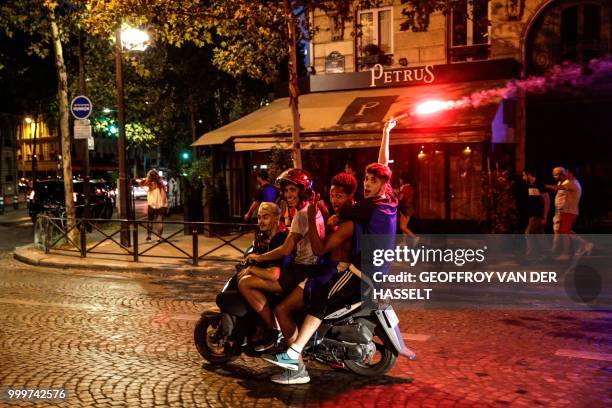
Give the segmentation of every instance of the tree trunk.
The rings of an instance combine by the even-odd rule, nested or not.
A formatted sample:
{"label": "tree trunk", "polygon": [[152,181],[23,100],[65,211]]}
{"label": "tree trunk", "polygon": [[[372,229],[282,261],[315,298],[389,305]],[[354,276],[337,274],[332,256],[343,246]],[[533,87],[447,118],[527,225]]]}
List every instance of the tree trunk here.
{"label": "tree trunk", "polygon": [[[64,63],[62,46],[54,11],[50,10],[51,27],[58,79],[59,120],[60,124],[62,152],[63,172],[65,195],[65,204],[68,230],[72,229],[75,224],[75,209],[73,201],[73,195],[71,146],[71,142],[69,130],[68,105],[68,88],[66,67]],[[75,239],[77,236],[77,230],[71,230],[71,238]]]}
{"label": "tree trunk", "polygon": [[[33,190],[36,190],[37,178],[37,153],[36,155],[37,147],[37,135],[39,127],[38,124],[38,112],[34,119],[34,130],[33,134],[32,153],[31,167],[32,181]],[[31,126],[30,129],[31,131]]]}
{"label": "tree trunk", "polygon": [[302,168],[300,134],[299,98],[299,94],[297,68],[297,47],[295,23],[292,9],[289,0],[284,0],[285,13],[286,13],[288,29],[289,59],[288,63],[289,73],[289,97],[292,116],[292,157],[294,168]]}

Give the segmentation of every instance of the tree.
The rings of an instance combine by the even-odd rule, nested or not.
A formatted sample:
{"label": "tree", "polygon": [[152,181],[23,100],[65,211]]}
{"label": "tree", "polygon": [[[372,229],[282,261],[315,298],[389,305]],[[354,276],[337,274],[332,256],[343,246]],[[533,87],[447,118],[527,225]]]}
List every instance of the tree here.
{"label": "tree", "polygon": [[[278,0],[264,1],[242,0],[169,0],[143,5],[141,0],[86,0],[88,13],[86,21],[91,30],[108,33],[122,19],[137,25],[146,25],[153,28],[157,39],[177,46],[190,42],[198,46],[214,44],[214,64],[234,76],[245,75],[271,82],[278,78],[278,68],[283,60],[288,59],[290,105],[292,110],[292,155],[295,168],[301,166],[299,95],[297,71],[297,41],[311,38],[317,27],[312,27],[308,12],[319,9],[333,15],[336,22],[343,26],[347,21],[351,21],[355,8],[372,8],[382,4],[382,0]],[[428,28],[430,15],[435,12],[448,13],[452,10],[467,13],[467,4],[473,4],[475,0],[402,0],[404,20],[401,25],[402,30],[424,31]],[[355,25],[356,31],[353,35],[359,36],[359,26]]]}
{"label": "tree", "polygon": [[[316,8],[333,9],[348,11],[344,1],[291,1],[287,0],[262,2],[239,0],[211,0],[207,6],[196,0],[178,1],[169,1],[152,5],[144,10],[137,0],[118,0],[110,3],[99,0],[90,0],[87,5],[91,15],[87,21],[94,30],[108,30],[116,16],[122,16],[126,19],[141,23],[146,23],[156,28],[157,37],[172,44],[180,46],[185,42],[192,42],[198,45],[215,42],[213,62],[222,69],[236,76],[246,74],[270,82],[277,78],[277,65],[288,55],[290,102],[293,120],[293,159],[295,167],[301,167],[299,114],[298,104],[297,59],[297,40],[310,31],[307,10]],[[368,0],[362,3],[373,3]]]}
{"label": "tree", "polygon": [[[68,82],[65,63],[64,62],[62,40],[66,41],[68,29],[76,24],[73,5],[63,3],[61,7],[58,0],[39,0],[35,1],[19,0],[8,0],[3,2],[0,11],[0,27],[4,32],[6,36],[10,37],[17,31],[25,33],[33,39],[30,45],[30,51],[43,57],[49,54],[49,45],[53,50],[57,75],[58,93],[59,120],[62,145],[62,153],[65,194],[65,205],[67,217],[67,227],[70,231],[75,226],[75,210],[73,202],[73,195],[70,136],[68,122]],[[71,237],[75,238],[77,234],[73,233]]]}

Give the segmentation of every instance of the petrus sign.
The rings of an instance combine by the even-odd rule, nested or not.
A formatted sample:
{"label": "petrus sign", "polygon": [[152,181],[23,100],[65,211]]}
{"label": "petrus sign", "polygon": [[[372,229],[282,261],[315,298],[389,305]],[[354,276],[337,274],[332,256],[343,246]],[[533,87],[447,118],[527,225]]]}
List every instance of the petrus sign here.
{"label": "petrus sign", "polygon": [[92,102],[85,96],[81,95],[76,97],[72,100],[70,108],[72,114],[75,119],[87,119],[91,115],[93,107]]}

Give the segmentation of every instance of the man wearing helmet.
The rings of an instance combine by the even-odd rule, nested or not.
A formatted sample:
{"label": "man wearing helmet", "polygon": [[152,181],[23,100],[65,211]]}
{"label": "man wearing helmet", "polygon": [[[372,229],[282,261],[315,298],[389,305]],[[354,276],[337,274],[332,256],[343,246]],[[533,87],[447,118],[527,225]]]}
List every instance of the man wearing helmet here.
{"label": "man wearing helmet", "polygon": [[[308,234],[314,253],[321,256],[329,253],[330,259],[322,269],[324,279],[309,279],[304,288],[297,287],[275,310],[276,314],[289,348],[287,352],[299,354],[319,326],[328,309],[349,304],[360,297],[360,280],[349,271],[353,241],[354,222],[350,221],[341,222],[324,240],[314,232],[316,228],[315,208],[311,205],[308,209],[310,228]],[[309,382],[310,378],[304,365],[298,358],[287,363],[286,352],[275,356],[269,355],[262,356],[265,360],[289,369],[270,378],[273,382],[283,384],[303,384]],[[336,212],[354,205],[354,195],[357,188],[357,181],[351,174],[340,173],[331,180],[330,200]],[[305,309],[307,314],[299,331],[293,316],[294,312]]]}
{"label": "man wearing helmet", "polygon": [[[312,303],[316,307],[310,307],[298,334],[287,340],[293,340],[286,352],[262,357],[267,361],[288,370],[283,373],[273,377],[271,381],[282,384],[295,384],[308,383],[310,379],[301,358],[303,348],[320,325],[327,309],[335,305],[350,304],[360,298],[362,273],[358,268],[361,264],[361,238],[363,234],[381,234],[378,238],[380,247],[384,249],[390,249],[395,245],[396,221],[398,201],[390,185],[391,171],[388,165],[389,148],[388,147],[390,132],[397,123],[391,118],[384,127],[378,163],[372,163],[366,167],[366,177],[364,181],[364,198],[355,205],[346,205],[339,208],[338,215],[331,218],[331,222],[337,224],[341,220],[345,221],[350,220],[355,222],[345,222],[336,233],[332,234],[325,244],[312,237],[311,242],[317,253],[332,251],[348,241],[352,244],[353,249],[350,263],[346,263],[327,284],[315,290],[313,297],[318,300]],[[352,240],[345,235],[349,230],[352,235]],[[338,259],[342,261],[348,261],[347,257]]]}
{"label": "man wearing helmet", "polygon": [[[307,209],[313,195],[311,174],[301,169],[289,169],[281,174],[276,181],[290,209],[296,209],[289,231],[289,235],[281,246],[264,254],[251,254],[248,258],[257,263],[272,261],[285,258],[295,252],[293,263],[281,271],[280,275],[276,281],[263,283],[255,279],[243,280],[239,281],[239,288],[248,300],[253,297],[252,291],[259,291],[259,299],[264,299],[264,303],[251,304],[270,328],[274,328],[275,317],[262,292],[278,293],[286,295],[290,293],[299,285],[304,285],[307,277],[319,275],[319,258],[314,254],[307,234],[309,227]],[[317,231],[320,237],[324,237],[325,229],[324,220],[319,211],[317,211],[316,222]],[[263,350],[275,344],[273,340],[278,337],[277,333],[272,332],[268,340],[257,350]]]}

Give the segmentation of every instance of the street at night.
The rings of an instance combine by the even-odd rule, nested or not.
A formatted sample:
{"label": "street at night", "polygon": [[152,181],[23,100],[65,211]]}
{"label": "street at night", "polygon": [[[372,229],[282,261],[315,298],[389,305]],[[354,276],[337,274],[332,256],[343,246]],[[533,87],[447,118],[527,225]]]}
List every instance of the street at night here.
{"label": "street at night", "polygon": [[0,0],[0,407],[440,407],[612,407],[612,33],[611,0]]}
{"label": "street at night", "polygon": [[[612,350],[609,335],[612,325],[609,315],[601,312],[469,311],[423,311],[398,313],[405,341],[418,355],[414,362],[401,357],[395,368],[382,378],[370,379],[310,362],[311,384],[280,388],[268,378],[279,371],[260,359],[243,357],[226,366],[216,367],[206,363],[197,352],[193,343],[193,329],[201,311],[211,306],[230,272],[231,265],[220,266],[189,276],[151,276],[113,272],[53,269],[27,266],[13,259],[3,240],[0,276],[0,384],[24,387],[64,387],[67,393],[66,406],[194,406],[209,407],[264,406],[404,406],[408,407],[493,406],[541,406],[594,407],[612,404],[610,385]],[[28,225],[16,229],[24,233],[18,239],[27,243]],[[8,229],[0,226],[4,238]]]}

